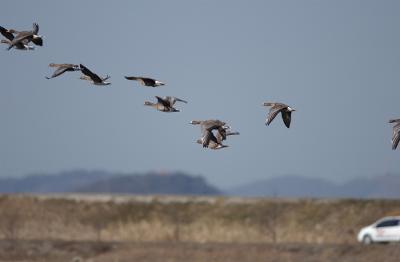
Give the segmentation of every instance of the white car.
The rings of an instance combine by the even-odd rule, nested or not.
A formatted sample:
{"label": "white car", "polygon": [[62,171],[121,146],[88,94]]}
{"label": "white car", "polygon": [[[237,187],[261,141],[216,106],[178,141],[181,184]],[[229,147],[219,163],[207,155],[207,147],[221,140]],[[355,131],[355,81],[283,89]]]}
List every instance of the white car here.
{"label": "white car", "polygon": [[370,244],[376,242],[396,242],[400,241],[400,217],[396,216],[397,217],[385,217],[368,226],[361,229],[357,236],[357,240],[365,244]]}

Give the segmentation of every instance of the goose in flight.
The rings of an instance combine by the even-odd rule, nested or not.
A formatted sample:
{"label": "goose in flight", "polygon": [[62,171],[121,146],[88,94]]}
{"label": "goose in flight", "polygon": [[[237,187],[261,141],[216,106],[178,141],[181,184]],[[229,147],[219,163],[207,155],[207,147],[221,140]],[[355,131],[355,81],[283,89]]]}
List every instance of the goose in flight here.
{"label": "goose in flight", "polygon": [[[0,26],[0,33],[7,39],[2,39],[0,42],[6,44],[11,45],[11,42],[15,39],[14,34],[18,32],[10,28],[9,30],[5,28]],[[36,48],[33,46],[28,45],[28,41],[21,41],[23,42],[16,43],[14,47],[19,50],[33,50]]]}
{"label": "goose in flight", "polygon": [[174,106],[174,105],[177,101],[185,103],[187,103],[187,101],[177,98],[178,97],[167,96],[163,98],[158,96],[155,96],[157,100],[157,103],[153,103],[148,101],[145,101],[144,105],[150,106],[160,111],[165,112],[180,112],[180,110],[176,109]]}
{"label": "goose in flight", "polygon": [[15,46],[18,45],[22,44],[26,45],[31,41],[36,45],[42,46],[43,44],[43,37],[39,35],[38,34],[39,30],[39,26],[36,22],[33,25],[33,30],[29,31],[23,31],[19,32],[15,30],[11,30],[17,35],[11,40],[10,39],[9,47],[6,49],[9,50]]}
{"label": "goose in flight", "polygon": [[392,141],[392,150],[395,150],[397,147],[399,143],[400,139],[400,119],[393,119],[388,121],[390,122],[388,123],[392,123],[394,124],[393,128]]}
{"label": "goose in flight", "polygon": [[296,110],[292,108],[285,104],[281,103],[272,103],[266,102],[262,105],[266,106],[270,106],[271,107],[269,112],[268,117],[266,121],[266,125],[270,125],[270,124],[279,113],[281,113],[283,121],[287,128],[291,127],[290,126],[291,120],[291,113]]}
{"label": "goose in flight", "polygon": [[[202,145],[204,146],[202,147],[208,147],[210,149],[216,150],[228,147],[230,146],[222,144],[222,141],[219,141],[217,137],[211,132],[211,134],[207,146]],[[196,142],[199,144],[203,144],[203,140],[202,139],[198,139]]]}
{"label": "goose in flight", "polygon": [[[218,129],[216,135],[212,134],[212,135],[208,144],[208,148],[216,150],[219,149],[228,147],[230,146],[222,144],[222,141],[226,140],[227,136],[236,135],[241,135],[239,134],[241,133],[237,132],[226,131],[230,129],[230,128],[224,125],[222,129]],[[199,139],[196,141],[198,144],[202,144],[202,141],[203,140]]]}
{"label": "goose in flight", "polygon": [[95,85],[109,85],[112,83],[108,82],[105,81],[111,77],[107,75],[105,78],[103,78],[99,77],[99,76],[91,71],[86,67],[84,65],[80,64],[80,69],[83,74],[80,78],[81,80],[85,80],[90,81]]}
{"label": "goose in flight", "polygon": [[62,74],[69,71],[77,71],[81,70],[79,65],[73,64],[59,64],[51,63],[50,62],[49,67],[55,67],[57,68],[52,75],[53,76],[47,77],[46,75],[46,79],[49,79],[54,78],[61,75]]}
{"label": "goose in flight", "polygon": [[218,147],[222,148],[223,146],[221,143],[222,140],[219,142],[215,136],[212,131],[216,129],[217,130],[223,132],[222,130],[225,128],[229,128],[226,124],[225,122],[218,120],[205,120],[201,121],[197,120],[192,120],[189,124],[196,125],[200,125],[201,131],[201,137],[200,141],[204,148],[205,147],[210,147],[210,141],[217,144],[219,144],[215,146]]}
{"label": "goose in flight", "polygon": [[130,76],[126,76],[124,77],[128,80],[134,80],[138,81],[141,85],[146,86],[156,87],[165,85],[165,83],[155,79],[146,77],[140,77]]}

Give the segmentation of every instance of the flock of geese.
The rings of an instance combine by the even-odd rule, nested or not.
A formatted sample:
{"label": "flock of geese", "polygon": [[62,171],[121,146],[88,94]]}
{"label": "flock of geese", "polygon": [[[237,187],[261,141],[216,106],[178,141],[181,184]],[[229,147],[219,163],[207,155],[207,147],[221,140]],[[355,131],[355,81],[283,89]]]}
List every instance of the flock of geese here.
{"label": "flock of geese", "polygon": [[[201,137],[196,142],[206,148],[215,149],[227,148],[229,146],[222,143],[228,136],[235,135],[239,135],[239,132],[232,132],[230,127],[225,122],[215,119],[201,121],[193,120],[189,124],[199,125],[201,129]],[[7,29],[0,26],[0,33],[6,38],[1,40],[1,43],[8,45],[7,50],[13,49],[24,50],[34,50],[35,46],[43,46],[43,37],[39,35],[39,25],[35,22],[31,31],[19,31],[12,29]],[[112,84],[106,81],[111,77],[109,76],[101,77],[82,64],[58,64],[52,63],[48,66],[56,68],[53,74],[49,77],[45,76],[48,80],[60,76],[66,72],[81,71],[82,75],[79,79],[90,81],[93,85],[104,86]],[[266,126],[270,125],[277,115],[280,113],[286,127],[289,128],[291,121],[291,112],[297,111],[284,103],[266,102],[263,105],[270,108],[266,121]],[[155,96],[157,102],[144,101],[144,105],[152,107],[161,112],[181,112],[173,106],[177,102],[188,103],[186,101],[176,97],[169,96],[163,97]],[[124,76],[128,80],[138,81],[141,85],[149,87],[157,87],[165,85],[165,83],[155,79],[147,77],[129,76]],[[393,150],[397,149],[400,139],[400,119],[392,119],[388,122],[393,124],[392,145]]]}

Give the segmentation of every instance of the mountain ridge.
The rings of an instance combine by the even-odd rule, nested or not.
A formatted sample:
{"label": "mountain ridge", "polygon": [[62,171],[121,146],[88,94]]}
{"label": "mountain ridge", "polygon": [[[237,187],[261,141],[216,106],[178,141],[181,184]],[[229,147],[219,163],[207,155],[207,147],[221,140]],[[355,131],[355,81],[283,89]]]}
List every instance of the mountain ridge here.
{"label": "mountain ridge", "polygon": [[269,197],[308,197],[312,198],[316,197],[325,198],[400,198],[400,175],[390,174],[386,174],[365,178],[355,178],[342,183],[336,183],[325,179],[308,177],[296,175],[285,175],[257,181],[240,186],[225,190],[226,195],[230,195],[252,197],[260,197],[264,196]]}
{"label": "mountain ridge", "polygon": [[284,175],[253,182],[225,190],[221,190],[217,187],[208,183],[204,177],[189,175],[183,172],[173,172],[161,173],[157,172],[139,173],[117,173],[98,170],[86,170],[78,169],[54,174],[42,174],[38,173],[17,178],[0,178],[0,193],[112,193],[141,194],[146,195],[150,194],[191,195],[217,195],[251,197],[276,197],[299,198],[400,198],[400,175],[390,174],[382,175],[366,178],[358,177],[342,183],[335,183],[326,179],[294,175]]}

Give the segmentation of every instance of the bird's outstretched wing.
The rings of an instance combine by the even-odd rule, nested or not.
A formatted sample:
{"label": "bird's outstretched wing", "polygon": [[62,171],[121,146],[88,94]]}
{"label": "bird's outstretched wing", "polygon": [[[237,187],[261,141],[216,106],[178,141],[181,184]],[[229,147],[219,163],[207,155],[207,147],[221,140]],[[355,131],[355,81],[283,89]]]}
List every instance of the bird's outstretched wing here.
{"label": "bird's outstretched wing", "polygon": [[3,27],[0,26],[0,33],[6,38],[10,41],[13,41],[14,37],[14,35],[8,30]]}
{"label": "bird's outstretched wing", "polygon": [[271,123],[281,110],[287,107],[287,105],[283,104],[274,104],[276,105],[272,106],[269,112],[268,117],[266,123],[268,126]]}
{"label": "bird's outstretched wing", "polygon": [[186,103],[188,102],[179,98],[170,96],[166,96],[165,99],[165,100],[169,101],[170,105],[173,106],[177,101],[185,103]]}
{"label": "bird's outstretched wing", "polygon": [[287,128],[291,127],[290,126],[291,120],[291,111],[281,111],[281,113],[283,121]]}
{"label": "bird's outstretched wing", "polygon": [[169,101],[165,99],[158,96],[154,96],[157,98],[158,103],[162,104],[163,106],[168,108],[172,107],[169,102]]}
{"label": "bird's outstretched wing", "polygon": [[102,79],[96,74],[91,71],[86,67],[84,65],[80,64],[80,68],[82,73],[87,76],[91,78],[93,81],[93,82],[97,83],[101,83],[102,81]]}
{"label": "bird's outstretched wing", "polygon": [[32,33],[36,35],[38,34],[39,30],[39,25],[37,23],[33,23],[33,28]]}
{"label": "bird's outstretched wing", "polygon": [[217,144],[220,144],[215,136],[212,131],[207,131],[205,132],[204,133],[204,134],[202,138],[202,143],[203,147],[209,147],[210,142],[213,142]]}
{"label": "bird's outstretched wing", "polygon": [[393,129],[392,144],[392,148],[394,151],[397,147],[399,143],[400,139],[400,123],[396,123],[398,124],[394,125]]}
{"label": "bird's outstretched wing", "polygon": [[55,70],[51,77],[45,77],[48,79],[54,78],[64,73],[68,70],[68,67],[60,67],[56,70]]}
{"label": "bird's outstretched wing", "polygon": [[140,78],[133,76],[126,76],[124,77],[128,80],[137,80]]}

